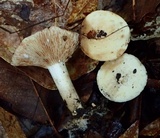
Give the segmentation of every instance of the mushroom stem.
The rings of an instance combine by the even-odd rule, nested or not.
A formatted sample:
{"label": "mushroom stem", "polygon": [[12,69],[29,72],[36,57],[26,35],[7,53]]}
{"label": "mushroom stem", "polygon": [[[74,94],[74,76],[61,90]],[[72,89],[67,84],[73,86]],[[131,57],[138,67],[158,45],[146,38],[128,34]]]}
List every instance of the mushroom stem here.
{"label": "mushroom stem", "polygon": [[76,111],[78,108],[82,108],[82,106],[78,95],[75,89],[69,76],[69,75],[68,71],[64,62],[59,62],[57,63],[56,63],[48,67],[48,69],[57,87],[62,98],[66,103],[68,108],[72,113],[72,115],[76,115]]}

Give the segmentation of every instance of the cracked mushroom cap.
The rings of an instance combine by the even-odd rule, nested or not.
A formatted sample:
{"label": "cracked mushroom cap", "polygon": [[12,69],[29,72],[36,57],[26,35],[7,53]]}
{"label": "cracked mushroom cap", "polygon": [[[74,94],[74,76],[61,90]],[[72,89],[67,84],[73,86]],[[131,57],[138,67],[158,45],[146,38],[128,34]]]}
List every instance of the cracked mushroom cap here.
{"label": "cracked mushroom cap", "polygon": [[50,27],[38,32],[24,39],[16,50],[12,58],[12,62],[11,64],[15,66],[37,66],[41,67],[46,68],[51,65],[58,62],[65,62],[71,57],[73,53],[76,49],[78,45],[79,41],[79,34],[75,32],[71,32],[61,28],[54,26]]}
{"label": "cracked mushroom cap", "polygon": [[96,60],[102,61],[106,61],[115,59],[122,55],[127,48],[128,44],[130,40],[130,30],[125,20],[118,15],[112,12],[108,11],[99,10],[93,12],[86,16],[86,17],[82,23],[81,34],[81,48],[84,53],[89,57]]}
{"label": "cracked mushroom cap", "polygon": [[97,75],[97,82],[100,92],[108,99],[115,102],[125,102],[133,99],[139,95],[143,90],[147,82],[147,73],[145,68],[141,62],[140,63],[139,59],[134,56],[130,54],[126,54],[126,53],[122,55],[122,56],[115,60],[105,62],[101,67]]}

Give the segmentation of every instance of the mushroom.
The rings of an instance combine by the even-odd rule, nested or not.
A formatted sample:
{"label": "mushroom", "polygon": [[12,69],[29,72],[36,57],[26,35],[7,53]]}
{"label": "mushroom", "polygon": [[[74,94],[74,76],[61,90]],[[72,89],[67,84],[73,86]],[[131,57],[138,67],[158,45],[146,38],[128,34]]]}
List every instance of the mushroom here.
{"label": "mushroom", "polygon": [[82,23],[81,34],[81,48],[84,53],[89,57],[96,60],[102,61],[106,61],[115,59],[121,56],[127,48],[128,44],[130,40],[130,30],[125,20],[118,15],[112,12],[108,11],[99,10],[93,12],[86,16]]}
{"label": "mushroom", "polygon": [[103,64],[98,72],[97,77],[97,81],[98,87],[101,93],[108,99],[115,102],[125,102],[133,99],[139,95],[141,93],[145,86],[147,82],[147,74],[146,70],[144,66],[139,60],[138,58],[130,54],[125,53],[122,56],[115,60],[109,61],[107,61]]}
{"label": "mushroom", "polygon": [[71,32],[60,28],[55,26],[52,26],[36,33],[24,39],[16,50],[12,58],[12,62],[11,64],[15,66],[37,66],[42,67],[48,69],[57,87],[62,98],[66,103],[67,106],[72,113],[74,115],[75,115],[78,108],[82,108],[82,104],[81,103],[78,95],[73,85],[69,76],[68,71],[66,67],[65,62],[71,57],[73,53],[76,49],[79,42],[79,34],[75,32]]}

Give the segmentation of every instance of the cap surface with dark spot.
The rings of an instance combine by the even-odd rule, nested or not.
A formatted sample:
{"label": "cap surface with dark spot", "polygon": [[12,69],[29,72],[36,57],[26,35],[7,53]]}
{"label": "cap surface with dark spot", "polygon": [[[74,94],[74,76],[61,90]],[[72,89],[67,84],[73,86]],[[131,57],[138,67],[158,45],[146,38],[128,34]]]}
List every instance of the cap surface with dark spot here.
{"label": "cap surface with dark spot", "polygon": [[97,82],[100,92],[107,98],[112,101],[119,102],[123,102],[128,101],[134,98],[140,94],[143,90],[147,82],[147,73],[145,68],[141,62],[140,63],[139,59],[132,55],[124,53],[122,56],[115,60],[105,62],[101,67],[97,75]]}
{"label": "cap surface with dark spot", "polygon": [[108,11],[99,10],[93,12],[86,16],[86,17],[82,23],[81,34],[81,41],[80,43],[82,51],[89,57],[96,60],[102,61],[106,61],[115,59],[121,56],[127,48],[130,40],[130,30],[125,20],[118,15],[112,12]]}

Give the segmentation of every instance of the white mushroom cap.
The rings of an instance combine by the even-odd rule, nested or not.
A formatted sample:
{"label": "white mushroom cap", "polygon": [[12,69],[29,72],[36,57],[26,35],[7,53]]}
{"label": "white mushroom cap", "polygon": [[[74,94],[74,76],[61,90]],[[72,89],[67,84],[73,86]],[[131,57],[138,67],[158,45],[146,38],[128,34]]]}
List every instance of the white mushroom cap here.
{"label": "white mushroom cap", "polygon": [[100,92],[107,98],[112,101],[117,102],[123,102],[128,101],[136,97],[141,93],[145,86],[147,82],[147,73],[145,68],[141,62],[140,63],[139,59],[134,56],[130,54],[126,54],[126,53],[119,57],[118,59],[106,62],[103,64],[98,72],[97,77],[97,82]]}
{"label": "white mushroom cap", "polygon": [[81,48],[84,53],[89,57],[96,60],[102,61],[106,61],[115,59],[122,55],[127,48],[128,44],[130,40],[130,30],[125,20],[118,15],[112,12],[108,11],[99,10],[93,12],[86,16],[86,17],[82,23],[81,34]]}

